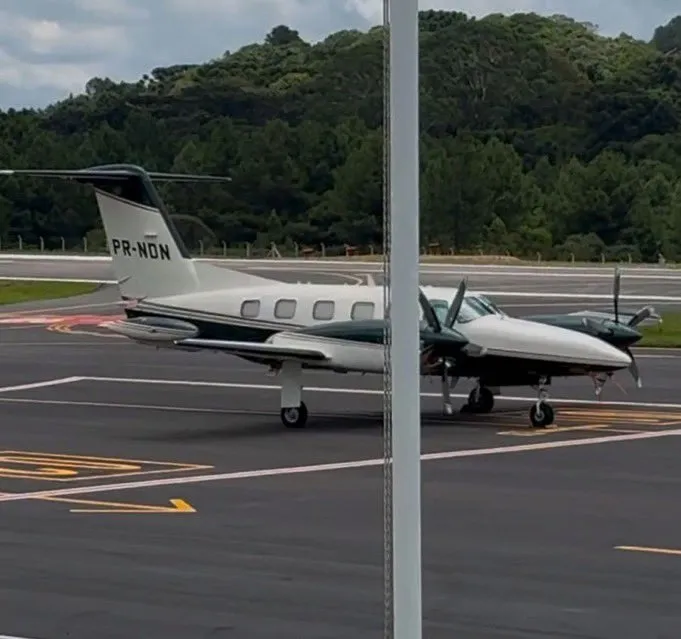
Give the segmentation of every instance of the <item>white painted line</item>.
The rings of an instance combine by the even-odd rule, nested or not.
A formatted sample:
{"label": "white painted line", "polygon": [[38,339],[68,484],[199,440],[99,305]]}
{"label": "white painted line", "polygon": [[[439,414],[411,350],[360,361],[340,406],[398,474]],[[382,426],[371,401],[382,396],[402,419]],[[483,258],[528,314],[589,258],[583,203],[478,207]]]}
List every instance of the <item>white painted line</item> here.
{"label": "white painted line", "polygon": [[3,259],[30,261],[62,261],[85,262],[110,262],[112,258],[108,255],[67,254],[53,253],[0,253]]}
{"label": "white painted line", "polygon": [[35,639],[33,638],[26,637],[24,636],[20,636],[10,635],[0,634],[0,639]]}
{"label": "white painted line", "polygon": [[[132,378],[104,377],[82,376],[78,381],[88,381],[110,383],[117,383],[201,387],[230,388],[234,389],[280,391],[280,386],[263,384],[253,384],[230,382],[215,382],[184,380]],[[681,404],[621,401],[589,400],[551,397],[551,403],[563,403],[600,406],[619,406],[649,408],[660,408],[681,409]],[[377,395],[383,395],[384,390],[304,386],[304,392],[312,392],[338,394]],[[495,399],[514,402],[536,402],[536,397],[498,395]],[[441,398],[441,393],[421,392],[421,397]],[[467,398],[469,394],[457,394],[451,393],[451,397],[460,399]]]}
{"label": "white painted line", "polygon": [[0,275],[0,280],[17,281],[37,281],[46,282],[96,284],[117,284],[117,280],[82,279],[78,278],[77,279],[71,278],[53,278],[36,275],[32,277],[22,276],[18,276]]}
{"label": "white painted line", "polygon": [[[67,346],[72,348],[89,347],[110,347],[112,346],[119,347],[123,345],[128,346],[137,346],[133,344],[124,344],[111,342],[100,339],[96,341],[86,342],[79,339],[74,339],[70,341],[42,341],[20,342],[16,341],[8,342],[0,342],[0,350],[10,347],[35,347],[46,348]],[[17,327],[15,328],[3,328],[2,331],[11,330],[23,330],[32,328],[34,327]],[[96,333],[77,332],[79,333],[71,332],[67,335],[94,334]],[[101,335],[102,338],[110,338],[110,335]],[[247,369],[241,369],[252,373],[252,369]]]}
{"label": "white painted line", "polygon": [[[537,292],[498,290],[486,291],[471,288],[471,293],[494,297],[521,298],[536,298],[565,299],[586,300],[590,299],[599,300],[612,300],[612,293],[595,294],[577,293]],[[625,300],[646,302],[650,303],[655,302],[681,302],[681,296],[638,295],[630,295],[620,294],[619,300]]]}
{"label": "white painted line", "polygon": [[[86,494],[156,487],[194,484],[245,479],[292,475],[384,466],[385,461],[381,458],[342,462],[274,468],[159,479],[155,479],[99,485],[0,495],[0,502],[9,501],[23,501],[33,499],[41,499],[80,494]],[[424,462],[528,452],[544,450],[552,450],[667,437],[681,435],[681,429],[674,430],[628,434],[507,446],[479,449],[472,449],[423,454],[420,459]]]}
{"label": "white painted line", "polygon": [[172,412],[189,413],[234,415],[235,413],[251,415],[276,415],[273,411],[265,411],[259,412],[231,409],[208,408],[202,407],[187,407],[167,405],[123,403],[87,401],[56,400],[25,398],[18,398],[0,397],[0,403],[7,403],[37,405],[48,405],[82,407],[128,409]]}
{"label": "white painted line", "polygon": [[61,378],[40,382],[16,385],[10,386],[0,387],[0,393],[15,392],[25,390],[30,390],[78,382],[84,379],[81,377],[75,376],[73,377]]}

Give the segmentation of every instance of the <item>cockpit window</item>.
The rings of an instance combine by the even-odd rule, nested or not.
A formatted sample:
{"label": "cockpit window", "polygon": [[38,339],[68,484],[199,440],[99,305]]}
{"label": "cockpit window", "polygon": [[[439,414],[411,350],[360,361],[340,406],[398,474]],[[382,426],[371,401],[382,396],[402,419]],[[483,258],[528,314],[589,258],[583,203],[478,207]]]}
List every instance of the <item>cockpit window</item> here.
{"label": "cockpit window", "polygon": [[[467,295],[464,299],[456,323],[460,324],[469,322],[481,317],[491,315],[497,315],[503,316],[507,315],[490,300],[484,296],[472,295]],[[451,302],[443,299],[430,299],[429,301],[440,322],[444,325]],[[422,316],[421,327],[427,327],[427,321]]]}
{"label": "cockpit window", "polygon": [[491,314],[495,314],[505,316],[506,314],[493,302],[488,298],[482,295],[475,296],[471,296],[470,300],[471,299],[475,299],[482,305],[489,310]]}
{"label": "cockpit window", "polygon": [[495,314],[494,311],[485,306],[481,301],[474,297],[465,297],[461,309],[457,318],[457,323],[466,323],[487,315],[491,315]]}
{"label": "cockpit window", "polygon": [[[504,314],[494,304],[485,298],[481,298],[474,296],[465,297],[458,315],[456,323],[466,323],[487,315]],[[450,305],[449,301],[439,299],[431,299],[430,302],[440,322],[444,324]]]}

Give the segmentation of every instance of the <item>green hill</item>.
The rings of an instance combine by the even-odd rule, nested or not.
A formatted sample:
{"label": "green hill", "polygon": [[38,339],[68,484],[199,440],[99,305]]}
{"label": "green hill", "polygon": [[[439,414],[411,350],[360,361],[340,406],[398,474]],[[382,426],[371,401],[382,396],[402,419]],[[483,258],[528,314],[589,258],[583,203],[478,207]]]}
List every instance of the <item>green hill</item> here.
{"label": "green hill", "polygon": [[[679,18],[658,30],[650,44],[626,36],[602,38],[593,27],[558,15],[547,19],[533,14],[493,15],[477,20],[455,12],[421,12],[422,245],[436,242],[459,251],[478,251],[590,259],[631,254],[634,259],[681,259],[681,54],[677,52]],[[315,45],[302,41],[295,31],[280,25],[264,40],[201,65],[181,65],[155,69],[133,84],[93,77],[83,93],[42,110],[0,113],[0,166],[68,167],[127,161],[160,170],[185,170],[229,174],[235,181],[228,187],[170,187],[165,192],[190,244],[295,243],[327,246],[380,244],[382,223],[383,29],[338,32]],[[102,239],[92,198],[83,198],[81,187],[14,179],[0,182],[0,234],[4,248],[21,236],[25,245],[44,239],[47,246],[76,245],[84,235]]]}

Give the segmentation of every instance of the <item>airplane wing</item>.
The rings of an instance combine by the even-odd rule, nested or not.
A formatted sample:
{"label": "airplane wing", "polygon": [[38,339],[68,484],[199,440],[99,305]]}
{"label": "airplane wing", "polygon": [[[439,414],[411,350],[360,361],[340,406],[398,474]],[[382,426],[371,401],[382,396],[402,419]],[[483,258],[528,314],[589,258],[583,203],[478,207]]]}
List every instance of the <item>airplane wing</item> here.
{"label": "airplane wing", "polygon": [[316,363],[325,362],[331,359],[328,354],[319,349],[278,344],[194,338],[189,338],[175,341],[176,345],[200,349],[219,351],[249,359],[249,360],[268,364],[279,363],[285,360],[307,363]]}
{"label": "airplane wing", "polygon": [[[661,316],[651,307],[644,307],[644,309],[636,310],[622,310],[618,312],[619,322],[628,325],[648,325],[662,322]],[[593,318],[600,321],[604,319],[616,322],[616,317],[614,312],[606,310],[595,310],[584,310],[568,313],[569,315]]]}

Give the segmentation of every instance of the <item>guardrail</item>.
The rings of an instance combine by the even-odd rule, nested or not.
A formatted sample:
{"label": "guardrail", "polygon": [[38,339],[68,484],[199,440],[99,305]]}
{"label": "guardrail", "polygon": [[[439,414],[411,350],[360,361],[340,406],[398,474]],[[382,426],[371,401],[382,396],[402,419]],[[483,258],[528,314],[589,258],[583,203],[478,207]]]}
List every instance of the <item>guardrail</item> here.
{"label": "guardrail", "polygon": [[[190,248],[190,252],[194,258],[253,260],[311,260],[327,262],[334,260],[364,263],[375,263],[383,261],[382,248],[374,245],[358,246],[343,245],[328,247],[324,244],[314,247],[295,244],[279,245],[271,242],[268,247],[246,243],[238,247],[228,245],[224,242],[208,246],[199,240],[196,247]],[[421,263],[463,264],[538,265],[586,266],[622,264],[632,266],[644,265],[651,267],[655,264],[663,267],[673,265],[666,262],[662,255],[656,263],[635,262],[631,253],[621,252],[628,247],[616,247],[600,254],[597,260],[577,260],[574,252],[558,260],[552,250],[546,256],[539,252],[533,257],[517,257],[510,254],[486,254],[481,251],[460,253],[451,248],[444,251],[437,241],[421,248]],[[24,242],[23,236],[18,235],[15,241],[0,243],[0,256],[7,253],[20,254],[86,256],[108,256],[100,237],[96,243],[84,236],[79,243],[69,245],[65,237],[38,238],[37,245]]]}

